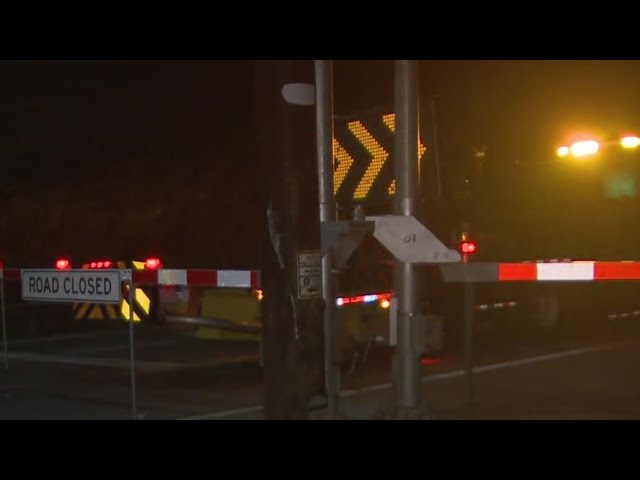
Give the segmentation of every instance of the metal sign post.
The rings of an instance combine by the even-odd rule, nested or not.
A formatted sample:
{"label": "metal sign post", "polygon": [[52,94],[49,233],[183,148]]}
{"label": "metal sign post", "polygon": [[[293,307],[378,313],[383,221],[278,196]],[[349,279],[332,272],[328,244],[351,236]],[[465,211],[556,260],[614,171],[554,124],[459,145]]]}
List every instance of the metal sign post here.
{"label": "metal sign post", "polygon": [[[396,60],[395,65],[395,83],[396,131],[395,143],[396,157],[396,176],[397,188],[394,208],[395,214],[407,217],[417,215],[419,169],[418,162],[418,75],[417,62],[412,60]],[[422,406],[420,353],[416,351],[414,338],[416,333],[419,311],[417,276],[413,265],[396,259],[394,263],[394,293],[398,301],[397,319],[398,325],[398,341],[394,361],[394,381],[396,389],[396,406],[400,415],[411,415]],[[412,242],[414,238],[408,237],[408,243]]]}
{"label": "metal sign post", "polygon": [[473,387],[473,367],[474,361],[473,357],[474,351],[474,326],[473,313],[474,295],[473,284],[468,282],[464,284],[464,303],[465,357],[465,390],[466,394],[465,396],[468,409],[471,411],[473,404],[473,398],[474,394]]}
{"label": "metal sign post", "polygon": [[138,417],[137,410],[136,387],[135,351],[134,336],[134,317],[133,300],[134,296],[133,293],[135,290],[135,285],[131,279],[131,274],[129,271],[128,290],[129,314],[129,336],[130,358],[131,395],[131,400],[132,418],[137,421]]}
{"label": "metal sign post", "polygon": [[[323,225],[335,221],[334,185],[333,180],[334,171],[333,164],[334,160],[333,143],[333,119],[332,60],[315,60],[316,101],[316,123],[317,137],[320,220]],[[334,357],[335,329],[333,324],[335,317],[335,295],[332,269],[333,253],[329,249],[322,258],[322,290],[324,302],[323,328],[324,332],[324,354],[325,384],[330,419],[335,417],[338,409],[338,396],[340,388],[340,370],[337,366]]]}
{"label": "metal sign post", "polygon": [[[120,304],[122,296],[121,281],[127,281],[129,285],[130,331],[130,342],[132,357],[132,387],[133,411],[135,419],[135,374],[133,362],[133,332],[132,328],[134,311],[133,302],[131,270],[96,270],[74,269],[63,270],[57,269],[24,269],[20,271],[22,299],[28,301],[58,302],[63,303],[88,302],[100,304]],[[2,293],[3,327],[4,327],[4,290],[3,285],[0,289]]]}

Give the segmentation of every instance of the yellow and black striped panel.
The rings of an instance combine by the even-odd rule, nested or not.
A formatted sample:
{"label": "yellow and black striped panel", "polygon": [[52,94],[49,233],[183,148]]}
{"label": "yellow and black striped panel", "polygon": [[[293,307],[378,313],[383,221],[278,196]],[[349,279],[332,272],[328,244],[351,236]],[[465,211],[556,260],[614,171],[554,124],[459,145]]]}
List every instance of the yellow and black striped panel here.
{"label": "yellow and black striped panel", "polygon": [[[395,193],[394,163],[395,137],[395,113],[372,113],[355,117],[335,118],[333,146],[334,156],[334,191],[337,203],[343,206],[358,204],[365,205],[383,205],[389,202]],[[421,161],[426,151],[425,145],[419,140],[418,155]]]}
{"label": "yellow and black striped panel", "polygon": [[[74,318],[78,320],[122,320],[129,321],[131,313],[128,300],[129,296],[128,287],[124,282],[121,286],[122,290],[122,298],[119,305],[84,303],[74,303],[73,308]],[[134,293],[133,322],[139,322],[147,319],[151,310],[151,302],[150,293],[145,287],[137,287]],[[116,261],[117,269],[144,269],[144,262],[136,261],[129,262],[123,261]],[[85,264],[82,268],[87,269],[90,264]]]}

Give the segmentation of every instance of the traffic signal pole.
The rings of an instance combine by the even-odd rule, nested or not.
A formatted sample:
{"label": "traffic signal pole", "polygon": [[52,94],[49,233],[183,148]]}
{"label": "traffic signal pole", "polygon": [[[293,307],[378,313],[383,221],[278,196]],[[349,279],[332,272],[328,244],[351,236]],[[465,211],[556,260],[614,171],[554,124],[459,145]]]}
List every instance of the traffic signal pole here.
{"label": "traffic signal pole", "polygon": [[[419,325],[418,280],[414,266],[410,263],[405,263],[394,259],[394,294],[397,300],[397,325],[398,329],[397,344],[394,360],[393,372],[397,412],[400,416],[409,417],[418,412],[422,404],[421,372],[419,346]],[[419,168],[418,161],[418,73],[416,61],[398,59],[395,63],[396,161],[395,169],[397,186],[394,207],[395,215],[417,217]]]}

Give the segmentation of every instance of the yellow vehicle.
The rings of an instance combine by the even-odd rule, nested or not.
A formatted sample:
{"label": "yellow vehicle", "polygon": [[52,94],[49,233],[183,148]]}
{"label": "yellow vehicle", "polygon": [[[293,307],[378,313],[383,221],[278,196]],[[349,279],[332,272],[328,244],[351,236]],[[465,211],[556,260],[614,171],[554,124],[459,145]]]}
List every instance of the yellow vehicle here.
{"label": "yellow vehicle", "polygon": [[[158,320],[170,323],[192,324],[200,327],[197,334],[201,338],[222,340],[227,339],[258,340],[262,325],[261,310],[262,290],[246,288],[228,288],[161,286],[158,292],[158,307],[161,312]],[[392,293],[386,291],[361,289],[342,294],[336,298],[336,314],[350,341],[360,343],[385,334],[388,328],[388,315]]]}
{"label": "yellow vehicle", "polygon": [[167,287],[161,286],[159,290],[159,321],[170,323],[192,324],[199,327],[197,336],[205,339],[228,340],[253,340],[258,341],[262,325],[261,320],[261,310],[262,290],[256,289],[231,288],[189,287]]}
{"label": "yellow vehicle", "polygon": [[[127,286],[123,285],[122,300],[118,306],[86,303],[73,304],[73,317],[78,320],[90,320],[119,319],[128,322],[132,314],[134,322],[184,324],[198,326],[197,336],[204,339],[258,341],[262,327],[260,303],[263,297],[263,290],[248,288],[221,288],[197,286],[137,286],[133,296],[133,313],[128,302]],[[360,290],[351,288],[348,293],[336,298],[337,313],[346,334],[353,343],[367,341],[384,333],[392,294],[384,291],[371,291],[366,289],[363,284],[351,281],[351,286],[360,286]],[[162,268],[162,262],[156,258],[150,258],[145,261],[134,261],[130,262],[103,260],[83,263],[81,269],[121,269],[154,270]],[[353,278],[366,278],[368,283],[375,283],[375,276],[362,267],[362,256],[355,255],[350,271]],[[56,261],[56,269],[68,269],[72,267],[71,262],[65,258]]]}

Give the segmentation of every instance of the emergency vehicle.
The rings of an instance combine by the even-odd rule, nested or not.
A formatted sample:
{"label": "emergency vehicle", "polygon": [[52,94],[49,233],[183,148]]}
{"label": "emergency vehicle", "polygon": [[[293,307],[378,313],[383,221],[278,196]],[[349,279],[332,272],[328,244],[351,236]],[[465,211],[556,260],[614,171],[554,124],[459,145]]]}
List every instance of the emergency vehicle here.
{"label": "emergency vehicle", "polygon": [[[422,213],[420,220],[448,247],[458,249],[469,262],[562,262],[586,260],[620,261],[640,259],[640,206],[638,195],[640,172],[640,140],[637,132],[623,131],[594,136],[582,134],[565,139],[566,143],[534,160],[520,161],[494,157],[485,146],[470,149],[468,157],[453,167],[420,142]],[[551,282],[482,283],[474,286],[475,322],[481,326],[504,326],[503,319],[517,329],[579,328],[587,320],[640,316],[640,302],[635,282]],[[335,122],[336,198],[343,219],[354,209],[362,209],[368,215],[391,214],[395,185],[393,177],[393,135],[395,128],[393,115],[379,112]],[[437,267],[421,268],[421,312],[444,319],[444,332],[450,343],[461,337],[464,314],[463,285],[445,284]],[[391,257],[383,252],[374,252],[365,245],[358,252],[380,267],[390,269]],[[385,290],[369,287],[361,292],[362,297]],[[421,124],[422,138],[430,138],[426,126]]]}
{"label": "emergency vehicle", "polygon": [[[469,261],[564,262],[585,260],[614,261],[637,260],[640,256],[640,203],[638,196],[638,181],[640,177],[640,140],[634,133],[613,132],[598,138],[583,135],[569,139],[554,152],[536,162],[527,163],[507,162],[487,156],[481,159],[479,167],[469,171],[470,184],[462,221],[467,234],[476,248]],[[640,316],[640,300],[635,282],[570,282],[526,283],[510,282],[476,285],[476,297],[479,311],[512,309],[520,321],[532,320],[535,325],[550,327],[567,326],[593,318],[608,318],[619,314]]]}

